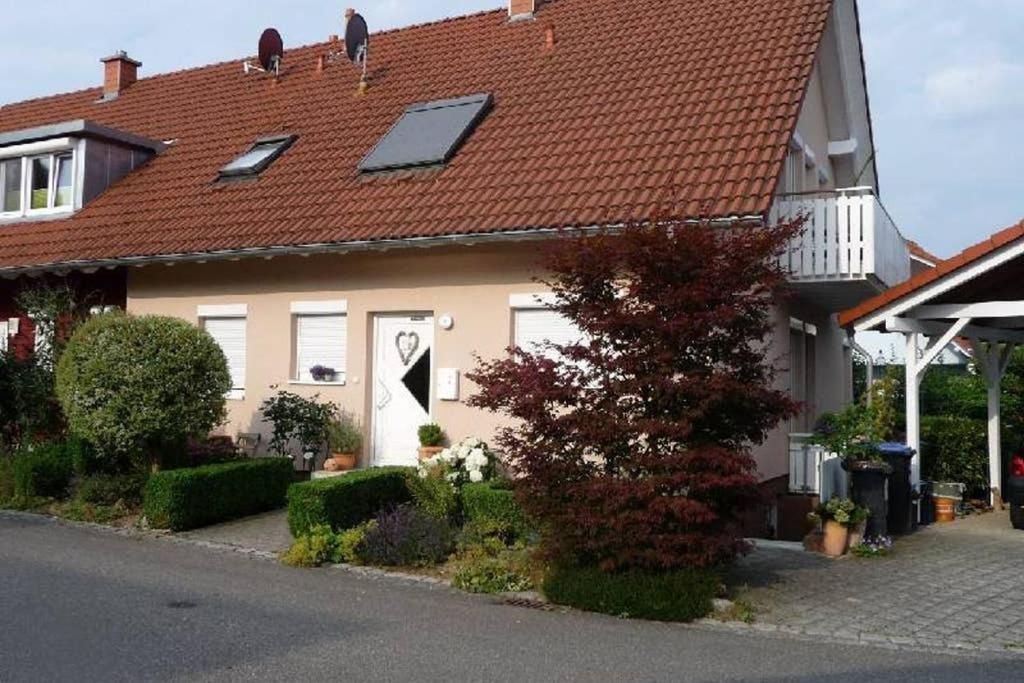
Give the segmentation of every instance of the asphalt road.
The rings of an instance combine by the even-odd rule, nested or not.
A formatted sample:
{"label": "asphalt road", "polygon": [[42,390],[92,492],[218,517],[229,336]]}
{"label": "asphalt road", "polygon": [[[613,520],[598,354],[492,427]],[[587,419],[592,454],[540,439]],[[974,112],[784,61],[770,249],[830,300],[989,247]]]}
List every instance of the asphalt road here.
{"label": "asphalt road", "polygon": [[257,680],[262,681],[811,681],[947,681],[1024,679],[1024,661],[991,657],[961,657],[828,644],[570,613],[555,613],[499,605],[480,598],[392,579],[364,577],[334,569],[299,570],[243,556],[159,540],[137,540],[104,532],[0,513],[0,682],[33,681]]}

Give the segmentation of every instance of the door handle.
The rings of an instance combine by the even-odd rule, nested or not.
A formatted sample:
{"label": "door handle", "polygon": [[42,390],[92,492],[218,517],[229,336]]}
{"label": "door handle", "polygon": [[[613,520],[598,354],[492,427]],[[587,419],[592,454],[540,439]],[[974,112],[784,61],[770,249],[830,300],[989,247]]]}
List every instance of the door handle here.
{"label": "door handle", "polygon": [[392,394],[385,384],[378,377],[377,381],[380,391],[380,398],[376,406],[377,409],[381,409],[387,405],[392,400]]}

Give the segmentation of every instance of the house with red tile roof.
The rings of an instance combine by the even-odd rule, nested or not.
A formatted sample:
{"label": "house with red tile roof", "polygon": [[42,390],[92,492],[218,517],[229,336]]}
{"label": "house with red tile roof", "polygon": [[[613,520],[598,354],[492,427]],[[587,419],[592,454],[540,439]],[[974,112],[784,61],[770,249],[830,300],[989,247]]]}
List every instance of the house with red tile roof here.
{"label": "house with red tile roof", "polygon": [[[498,10],[370,35],[370,50],[335,39],[271,54],[143,78],[141,63],[120,52],[104,59],[103,86],[0,107],[0,273],[10,291],[35,278],[121,278],[127,311],[179,316],[206,328],[224,348],[233,374],[228,433],[265,430],[258,408],[275,385],[335,401],[358,416],[367,430],[362,465],[414,463],[417,424],[437,420],[452,438],[491,435],[499,419],[470,409],[463,400],[474,390],[463,377],[477,355],[493,358],[510,345],[572,336],[573,328],[545,307],[546,294],[537,288],[537,244],[561,229],[619,225],[657,215],[731,223],[765,223],[807,213],[807,227],[785,258],[795,296],[777,308],[777,331],[770,350],[787,367],[784,380],[807,409],[757,450],[761,475],[780,495],[819,491],[801,440],[821,412],[843,406],[851,397],[850,343],[834,314],[910,277],[908,247],[880,202],[856,3],[850,0],[512,0]],[[7,303],[8,340],[32,333]],[[781,510],[772,507],[758,523],[784,535]]]}

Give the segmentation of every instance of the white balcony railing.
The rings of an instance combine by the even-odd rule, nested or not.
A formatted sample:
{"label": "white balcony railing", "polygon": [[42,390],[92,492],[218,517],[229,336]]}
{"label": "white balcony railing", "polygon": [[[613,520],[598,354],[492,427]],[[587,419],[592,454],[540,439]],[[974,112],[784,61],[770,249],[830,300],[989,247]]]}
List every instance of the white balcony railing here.
{"label": "white balcony railing", "polygon": [[803,233],[793,240],[791,247],[783,257],[783,266],[789,271],[793,282],[877,281],[882,289],[901,283],[910,277],[910,259],[905,240],[870,187],[859,187],[831,191],[782,195],[778,198],[772,212],[773,222],[791,220],[802,215],[807,218]]}
{"label": "white balcony railing", "polygon": [[818,495],[823,502],[835,496],[846,497],[848,493],[848,483],[846,471],[841,468],[841,459],[834,453],[828,453],[820,446],[810,443],[811,434],[794,433],[789,435],[790,450],[789,467],[789,492],[811,495]]}

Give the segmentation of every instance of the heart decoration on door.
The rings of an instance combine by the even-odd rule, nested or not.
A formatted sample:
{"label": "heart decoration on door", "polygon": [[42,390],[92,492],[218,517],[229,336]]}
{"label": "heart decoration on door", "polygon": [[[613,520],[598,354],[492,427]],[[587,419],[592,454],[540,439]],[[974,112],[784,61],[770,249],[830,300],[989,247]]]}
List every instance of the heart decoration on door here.
{"label": "heart decoration on door", "polygon": [[415,332],[407,332],[403,331],[396,335],[395,342],[399,355],[403,365],[408,366],[419,346],[419,335]]}

